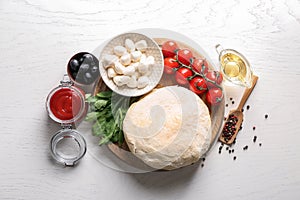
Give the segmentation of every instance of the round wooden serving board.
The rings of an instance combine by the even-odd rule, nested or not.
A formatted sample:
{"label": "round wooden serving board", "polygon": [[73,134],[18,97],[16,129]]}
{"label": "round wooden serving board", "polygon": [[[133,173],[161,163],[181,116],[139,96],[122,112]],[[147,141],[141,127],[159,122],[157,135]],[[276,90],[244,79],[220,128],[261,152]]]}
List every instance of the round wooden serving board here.
{"label": "round wooden serving board", "polygon": [[[119,158],[128,164],[139,169],[149,170],[150,168],[140,160],[137,159],[130,151],[125,141],[120,147],[118,144],[110,143],[108,144],[108,148]],[[219,134],[218,134],[223,122],[224,116],[225,101],[223,97],[223,100],[216,106],[210,107],[212,106],[207,105],[209,109],[212,123],[211,126],[211,130],[212,136],[210,148],[213,146],[217,139]],[[169,75],[164,73],[159,83],[156,88],[159,88],[167,86],[177,85],[174,75]],[[101,77],[95,85],[94,91],[94,95],[102,91],[110,90],[105,84]],[[179,41],[175,41],[181,49],[186,48],[192,51],[195,58],[206,58],[196,50],[187,45]],[[163,38],[154,38],[160,47],[164,42],[173,39]],[[215,70],[213,66],[208,61],[209,69]],[[204,100],[205,97],[200,96]]]}

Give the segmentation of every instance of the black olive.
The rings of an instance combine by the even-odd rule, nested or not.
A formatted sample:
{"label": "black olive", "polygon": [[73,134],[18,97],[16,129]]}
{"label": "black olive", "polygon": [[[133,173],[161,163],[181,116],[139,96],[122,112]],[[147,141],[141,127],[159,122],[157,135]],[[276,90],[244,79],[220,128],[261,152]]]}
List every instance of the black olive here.
{"label": "black olive", "polygon": [[78,60],[74,59],[73,58],[70,62],[70,67],[72,71],[77,72],[79,68],[80,65],[79,64]]}
{"label": "black olive", "polygon": [[93,66],[91,69],[91,73],[94,73],[92,74],[97,73],[98,73],[99,69],[97,66]]}
{"label": "black olive", "polygon": [[86,72],[90,69],[90,65],[86,64],[82,64],[80,67],[80,71],[82,72]]}
{"label": "black olive", "polygon": [[92,77],[90,73],[85,73],[85,77],[88,79],[91,79]]}
{"label": "black olive", "polygon": [[93,58],[94,57],[90,54],[84,54],[83,56],[84,62],[91,63],[94,61]]}

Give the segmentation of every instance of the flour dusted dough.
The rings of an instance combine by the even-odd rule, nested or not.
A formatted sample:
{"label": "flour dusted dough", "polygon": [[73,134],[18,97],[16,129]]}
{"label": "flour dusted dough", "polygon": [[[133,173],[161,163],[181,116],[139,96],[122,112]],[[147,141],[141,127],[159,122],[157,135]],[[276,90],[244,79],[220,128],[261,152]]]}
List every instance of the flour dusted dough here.
{"label": "flour dusted dough", "polygon": [[130,106],[123,123],[123,129],[125,138],[130,150],[134,155],[153,168],[170,170],[189,165],[196,162],[209,148],[211,137],[211,129],[210,131],[211,122],[208,108],[200,98],[192,92],[182,87],[174,86],[169,86],[154,91]]}

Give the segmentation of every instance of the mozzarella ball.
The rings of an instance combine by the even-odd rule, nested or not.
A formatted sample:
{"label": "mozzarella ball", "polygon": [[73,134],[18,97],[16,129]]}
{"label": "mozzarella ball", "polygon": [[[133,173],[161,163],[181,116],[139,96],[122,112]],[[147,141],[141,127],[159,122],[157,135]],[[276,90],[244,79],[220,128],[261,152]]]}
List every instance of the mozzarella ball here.
{"label": "mozzarella ball", "polygon": [[125,75],[131,76],[134,75],[135,71],[135,67],[130,65],[126,67],[125,68],[123,72],[124,76]]}
{"label": "mozzarella ball", "polygon": [[125,46],[128,52],[132,52],[135,51],[135,46],[134,42],[130,39],[126,39],[125,42]]}
{"label": "mozzarella ball", "polygon": [[137,87],[140,89],[146,87],[149,83],[149,78],[146,76],[141,76],[140,78],[139,76],[137,83]]}
{"label": "mozzarella ball", "polygon": [[129,78],[131,79],[130,80],[127,84],[128,87],[131,88],[136,88],[137,86],[137,81],[135,77],[133,76]]}
{"label": "mozzarella ball", "polygon": [[138,72],[143,75],[147,73],[148,71],[148,65],[145,63],[140,62],[138,68]]}
{"label": "mozzarella ball", "polygon": [[152,68],[154,66],[155,62],[155,58],[152,56],[148,56],[146,60],[146,62],[149,68]]}
{"label": "mozzarella ball", "polygon": [[139,62],[144,63],[146,63],[147,57],[145,54],[142,54]]}
{"label": "mozzarella ball", "polygon": [[111,78],[115,77],[117,74],[114,69],[110,67],[109,69],[108,67],[107,74],[110,79]]}
{"label": "mozzarella ball", "polygon": [[127,53],[125,53],[125,54],[121,56],[120,60],[121,64],[125,65],[126,66],[130,64],[131,62],[131,55]]}
{"label": "mozzarella ball", "polygon": [[137,62],[133,63],[131,63],[130,66],[133,66],[135,69],[136,72],[138,69],[139,63]]}
{"label": "mozzarella ball", "polygon": [[125,69],[125,66],[124,66],[119,62],[118,61],[114,63],[114,70],[119,74],[123,74]]}
{"label": "mozzarella ball", "polygon": [[115,46],[114,48],[114,52],[117,56],[121,56],[126,52],[127,52],[126,48],[122,46]]}
{"label": "mozzarella ball", "polygon": [[134,51],[132,52],[131,53],[131,60],[134,62],[138,62],[140,59],[142,55],[143,54],[139,51]]}
{"label": "mozzarella ball", "polygon": [[117,61],[118,59],[118,57],[114,55],[107,54],[103,56],[102,60],[102,64],[105,69],[106,69],[113,65],[113,63]]}
{"label": "mozzarella ball", "polygon": [[113,79],[114,83],[118,86],[122,86],[127,84],[130,80],[131,78],[128,76],[115,76]]}
{"label": "mozzarella ball", "polygon": [[136,49],[142,52],[145,52],[147,47],[147,42],[145,40],[141,40],[135,43],[135,45]]}

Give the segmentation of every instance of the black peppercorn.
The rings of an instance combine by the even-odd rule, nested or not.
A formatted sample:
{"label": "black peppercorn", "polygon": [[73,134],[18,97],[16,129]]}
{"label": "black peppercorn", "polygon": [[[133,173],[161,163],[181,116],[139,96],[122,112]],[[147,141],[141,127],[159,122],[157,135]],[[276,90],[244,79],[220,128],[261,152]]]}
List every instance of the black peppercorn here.
{"label": "black peppercorn", "polygon": [[269,118],[268,117],[268,114],[265,114],[265,119]]}
{"label": "black peppercorn", "polygon": [[254,142],[256,142],[257,138],[257,136],[254,136],[253,141]]}
{"label": "black peppercorn", "polygon": [[233,142],[234,145],[236,142],[236,137]]}

